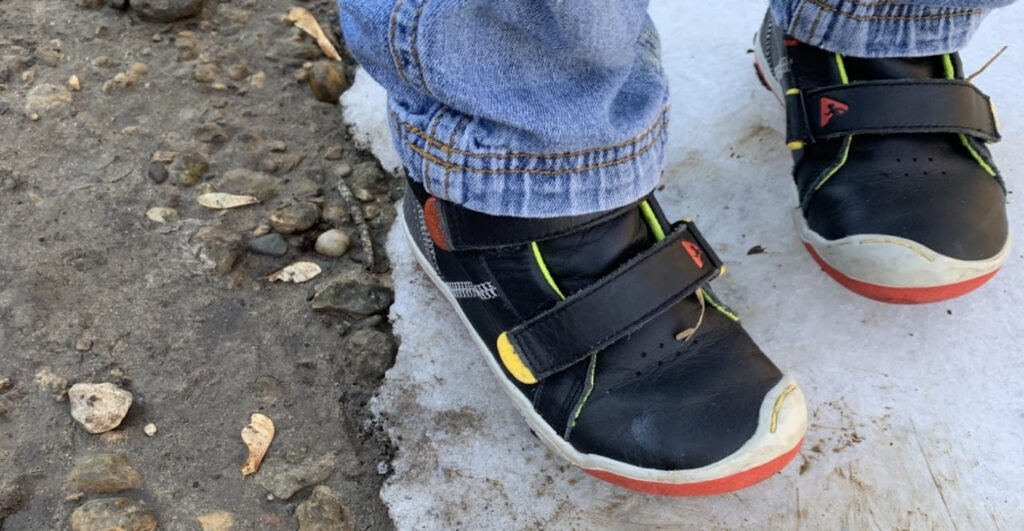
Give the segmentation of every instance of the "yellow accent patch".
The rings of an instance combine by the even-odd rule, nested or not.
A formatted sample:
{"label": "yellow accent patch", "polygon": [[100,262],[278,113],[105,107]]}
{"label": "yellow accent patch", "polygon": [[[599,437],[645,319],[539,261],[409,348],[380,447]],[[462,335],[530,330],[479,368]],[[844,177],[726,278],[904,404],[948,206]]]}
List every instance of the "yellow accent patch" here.
{"label": "yellow accent patch", "polygon": [[799,151],[804,149],[805,145],[804,141],[795,141],[787,143],[787,148],[792,151]]}
{"label": "yellow accent patch", "polygon": [[498,338],[497,345],[499,356],[505,367],[515,379],[524,384],[534,384],[538,381],[531,371],[525,365],[508,338],[507,333],[502,333]]}
{"label": "yellow accent patch", "polygon": [[801,93],[800,89],[796,88],[790,88],[792,89],[788,89],[785,93],[787,95],[798,95]]}
{"label": "yellow accent patch", "polygon": [[798,388],[795,384],[790,384],[778,397],[773,408],[770,425],[770,433],[776,433],[778,426],[778,416],[785,400],[788,396],[790,394]]}

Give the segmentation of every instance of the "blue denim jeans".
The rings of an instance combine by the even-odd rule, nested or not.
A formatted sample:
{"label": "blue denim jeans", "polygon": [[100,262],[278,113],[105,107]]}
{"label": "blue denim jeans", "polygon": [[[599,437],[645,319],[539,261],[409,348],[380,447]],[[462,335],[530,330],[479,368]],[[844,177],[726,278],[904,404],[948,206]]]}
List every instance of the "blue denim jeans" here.
{"label": "blue denim jeans", "polygon": [[[389,93],[389,116],[394,142],[411,178],[423,183],[431,194],[487,214],[525,217],[557,217],[612,209],[636,200],[655,189],[664,161],[669,94],[660,59],[659,36],[647,14],[648,0],[340,0],[342,26],[348,47],[360,63]],[[771,11],[786,31],[804,42],[844,54],[871,57],[929,55],[959,50],[989,11],[1013,0],[771,0]]]}

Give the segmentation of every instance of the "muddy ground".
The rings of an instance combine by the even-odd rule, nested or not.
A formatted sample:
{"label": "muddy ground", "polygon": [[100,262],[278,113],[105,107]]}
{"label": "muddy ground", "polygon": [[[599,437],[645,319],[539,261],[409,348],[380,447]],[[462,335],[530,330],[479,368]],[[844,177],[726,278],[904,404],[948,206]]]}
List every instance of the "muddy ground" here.
{"label": "muddy ground", "polygon": [[[316,101],[306,79],[317,73],[324,52],[283,18],[293,4],[309,9],[343,51],[333,1],[206,1],[201,13],[175,22],[143,21],[135,8],[122,11],[91,0],[4,0],[0,8],[0,530],[69,529],[73,511],[93,500],[118,497],[141,501],[163,529],[199,529],[201,516],[209,530],[230,520],[234,529],[297,529],[297,510],[316,484],[333,489],[357,529],[392,528],[378,495],[392,452],[365,406],[394,357],[395,345],[386,316],[390,268],[380,248],[393,217],[398,185],[369,156],[352,147],[337,105]],[[134,401],[120,428],[92,435],[71,417],[67,387],[78,382],[111,382],[134,394]],[[261,471],[244,479],[239,469],[247,453],[239,434],[255,411],[275,421],[277,433]],[[128,464],[104,469],[100,487],[70,480],[72,469],[111,452],[126,457]],[[299,259],[316,262],[324,273],[306,284],[269,283],[265,276]],[[222,212],[199,206],[197,197],[212,190],[259,196],[260,204]],[[318,234],[336,227],[351,235],[351,248],[341,257],[322,256],[313,249]],[[248,248],[254,234],[287,232],[285,256],[263,255]],[[300,203],[315,219],[285,220],[298,227],[267,226],[271,212]],[[353,213],[361,213],[376,248],[373,270]],[[313,311],[313,295],[334,283],[342,300],[325,300]],[[355,195],[346,202],[335,185],[340,178]],[[151,422],[158,430],[153,437],[143,432]],[[124,477],[137,470],[141,483]]]}

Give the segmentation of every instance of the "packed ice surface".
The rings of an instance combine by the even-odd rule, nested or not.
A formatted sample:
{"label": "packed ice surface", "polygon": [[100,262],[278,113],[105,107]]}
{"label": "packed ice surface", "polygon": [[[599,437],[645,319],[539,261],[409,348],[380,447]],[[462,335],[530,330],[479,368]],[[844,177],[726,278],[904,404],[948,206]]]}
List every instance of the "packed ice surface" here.
{"label": "packed ice surface", "polygon": [[[595,480],[551,455],[515,412],[456,316],[414,262],[398,226],[388,242],[395,273],[396,301],[391,314],[403,345],[374,405],[399,450],[382,495],[399,529],[587,529],[591,528],[640,529],[865,529],[1024,529],[1024,272],[1020,252],[1015,252],[1002,272],[988,286],[958,301],[915,307],[882,305],[850,294],[822,273],[799,244],[791,214],[790,158],[782,143],[783,112],[754,78],[750,44],[763,12],[750,0],[722,0],[702,3],[655,0],[650,10],[662,33],[665,64],[672,80],[671,143],[661,199],[671,217],[693,217],[727,263],[729,274],[715,283],[716,290],[741,314],[746,327],[775,361],[799,380],[810,404],[810,427],[802,453],[788,469],[752,489],[717,497],[672,500],[635,494]],[[1024,122],[1024,48],[1012,48],[976,82],[998,102],[1005,141],[993,148],[1011,190],[1017,188],[1024,168]],[[386,129],[384,92],[363,73],[343,101],[358,138],[369,143],[388,168],[398,167]],[[981,65],[1004,44],[1016,45],[1024,22],[1024,5],[991,16],[964,56],[968,70]],[[1010,208],[1015,227],[1024,214],[1011,193]],[[747,255],[756,244],[765,248],[764,254]]]}

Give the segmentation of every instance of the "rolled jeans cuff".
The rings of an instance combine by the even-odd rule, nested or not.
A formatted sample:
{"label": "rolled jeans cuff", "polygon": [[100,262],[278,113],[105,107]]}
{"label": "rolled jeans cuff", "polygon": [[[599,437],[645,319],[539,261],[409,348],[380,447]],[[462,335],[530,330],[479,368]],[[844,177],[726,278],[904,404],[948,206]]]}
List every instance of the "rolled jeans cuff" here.
{"label": "rolled jeans cuff", "polygon": [[535,153],[489,148],[477,140],[489,138],[486,122],[442,105],[434,106],[426,113],[412,113],[393,100],[389,103],[390,124],[395,144],[411,179],[422,183],[430,194],[472,210],[495,215],[534,218],[560,217],[613,209],[638,200],[651,192],[657,185],[663,167],[667,137],[668,111],[667,104],[647,128],[637,135],[609,145],[565,152]]}
{"label": "rolled jeans cuff", "polygon": [[[991,7],[951,7],[858,0],[771,0],[772,11],[777,21],[793,38],[816,47],[850,56],[871,58],[928,56],[955,52],[963,48]],[[1009,2],[997,0],[986,3],[995,7]]]}

